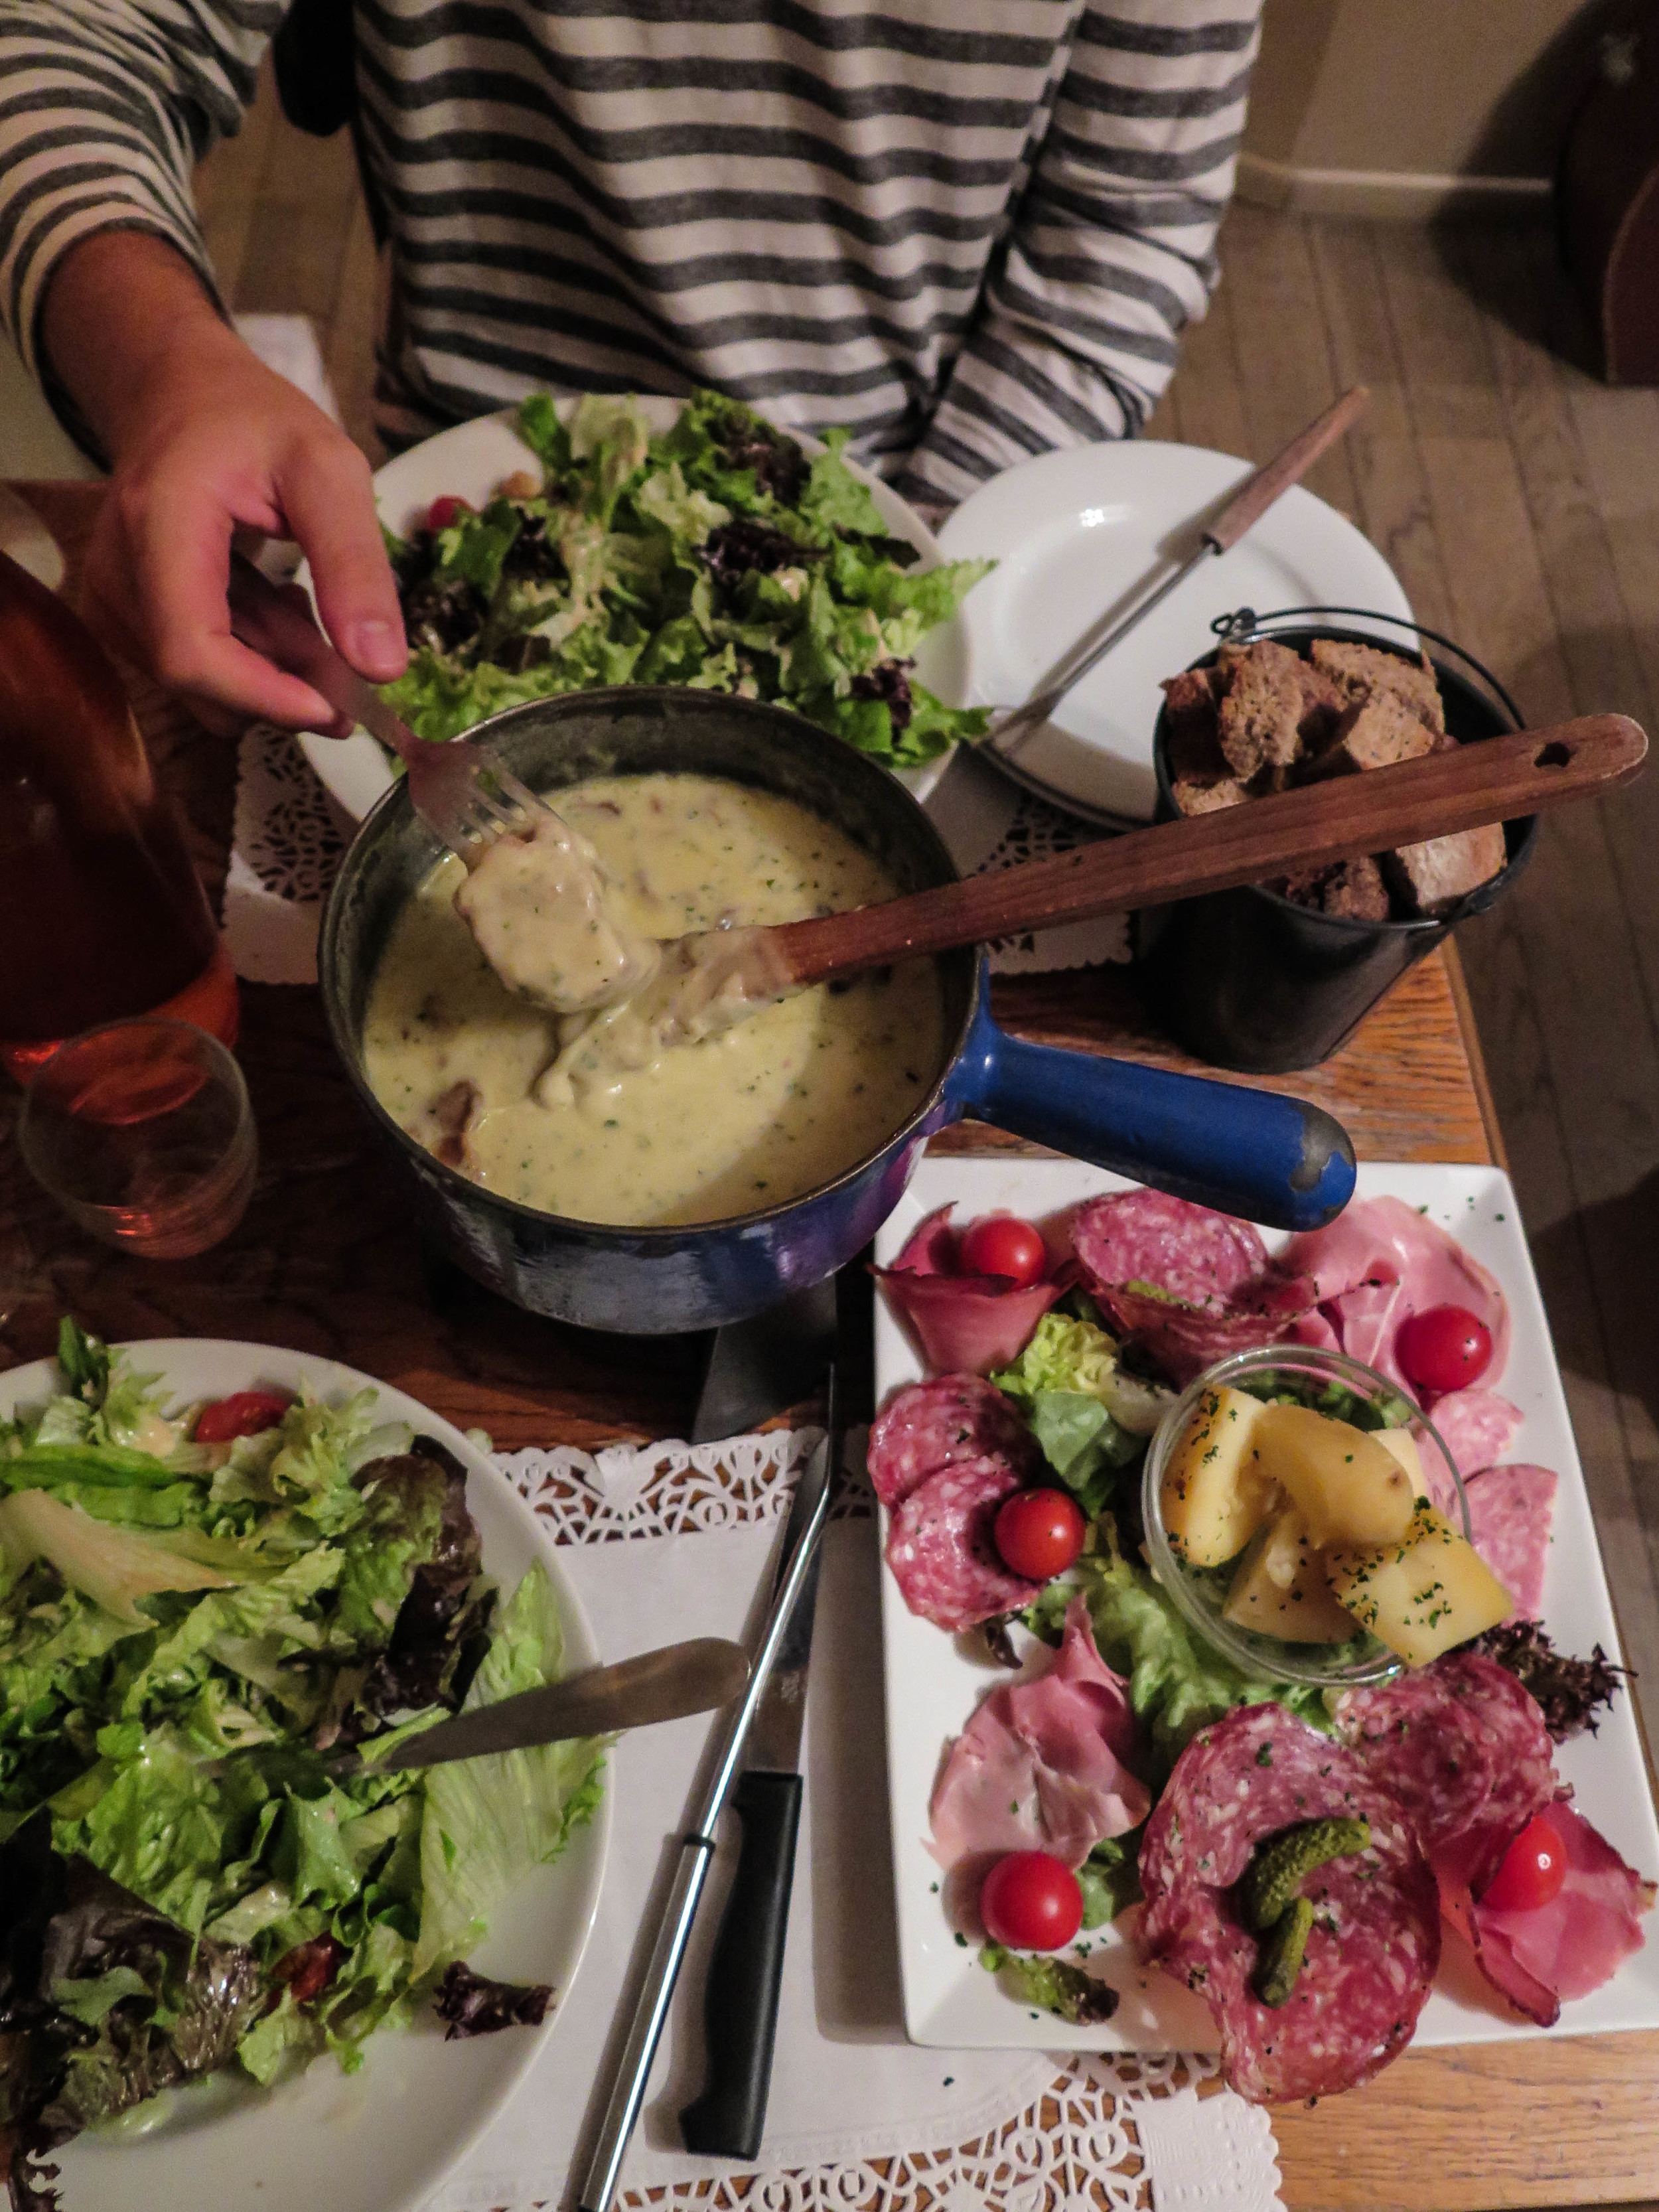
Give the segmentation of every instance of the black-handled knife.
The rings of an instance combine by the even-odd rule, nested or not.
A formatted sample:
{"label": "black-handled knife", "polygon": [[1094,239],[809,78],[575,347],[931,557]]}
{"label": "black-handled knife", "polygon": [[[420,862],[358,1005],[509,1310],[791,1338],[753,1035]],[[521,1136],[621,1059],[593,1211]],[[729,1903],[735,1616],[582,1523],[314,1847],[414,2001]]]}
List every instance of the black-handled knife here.
{"label": "black-handled knife", "polygon": [[[799,1765],[820,1559],[816,1553],[789,1616],[784,1638],[744,1742],[744,1768],[729,1802],[743,1822],[738,1863],[708,1972],[705,1990],[706,2087],[680,2114],[684,2142],[692,2152],[751,2160],[759,2153],[769,2087],[802,1792]],[[832,1362],[828,1376],[825,1449],[831,1480],[839,1464],[842,1427],[837,1369]]]}

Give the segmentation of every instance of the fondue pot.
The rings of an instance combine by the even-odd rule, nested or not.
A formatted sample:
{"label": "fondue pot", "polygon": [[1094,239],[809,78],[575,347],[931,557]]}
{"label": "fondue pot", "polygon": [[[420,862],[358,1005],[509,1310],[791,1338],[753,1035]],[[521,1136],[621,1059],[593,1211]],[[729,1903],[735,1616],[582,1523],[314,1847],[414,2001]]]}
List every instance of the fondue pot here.
{"label": "fondue pot", "polygon": [[[1270,1225],[1311,1229],[1340,1212],[1354,1186],[1353,1157],[1346,1133],[1328,1115],[1293,1099],[1099,1057],[1031,1045],[1009,1037],[989,1018],[984,954],[975,947],[938,957],[949,1054],[920,1105],[881,1147],[823,1186],[787,1201],[732,1218],[678,1227],[615,1227],[556,1216],[493,1193],[430,1155],[375,1099],[362,1073],[362,1038],[371,983],[394,921],[443,852],[399,784],[368,814],[340,868],[323,920],[319,980],[334,1044],[422,1227],[467,1273],[526,1310],[586,1328],[653,1334],[716,1326],[744,1316],[832,1273],[863,1249],[896,1203],[930,1135],[967,1114],[1131,1177]],[[874,856],[902,891],[949,882],[957,872],[939,833],[903,787],[871,759],[787,709],[704,691],[641,685],[565,695],[506,709],[469,734],[489,744],[522,781],[555,800],[558,788],[594,776],[677,770],[720,777],[779,793],[827,818]]]}

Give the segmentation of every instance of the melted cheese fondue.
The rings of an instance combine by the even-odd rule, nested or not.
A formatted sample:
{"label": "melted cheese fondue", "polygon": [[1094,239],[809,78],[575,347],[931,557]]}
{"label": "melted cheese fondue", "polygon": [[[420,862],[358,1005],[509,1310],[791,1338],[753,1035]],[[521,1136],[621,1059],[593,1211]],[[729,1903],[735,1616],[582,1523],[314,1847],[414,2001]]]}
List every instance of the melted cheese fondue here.
{"label": "melted cheese fondue", "polygon": [[[926,1097],[945,1059],[944,1011],[931,962],[791,994],[698,1040],[612,1059],[596,1052],[573,1083],[552,1066],[583,1067],[582,1040],[605,1016],[559,1020],[506,987],[455,908],[464,868],[452,857],[440,863],[394,925],[371,989],[363,1035],[364,1072],[377,1098],[416,1139],[490,1189],[538,1209],[592,1222],[646,1225],[708,1221],[769,1207],[823,1184],[879,1147]],[[661,941],[700,930],[787,921],[892,897],[896,886],[843,832],[776,794],[696,775],[661,774],[592,781],[558,793],[556,805],[573,831],[591,842],[607,876],[605,905],[626,934]]]}

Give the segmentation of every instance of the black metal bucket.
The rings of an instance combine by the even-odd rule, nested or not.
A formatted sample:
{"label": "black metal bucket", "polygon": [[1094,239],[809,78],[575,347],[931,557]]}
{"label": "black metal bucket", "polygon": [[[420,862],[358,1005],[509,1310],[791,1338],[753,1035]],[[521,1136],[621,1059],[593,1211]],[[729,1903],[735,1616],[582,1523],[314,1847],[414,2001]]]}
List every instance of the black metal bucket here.
{"label": "black metal bucket", "polygon": [[[1376,923],[1322,915],[1261,886],[1247,886],[1139,911],[1133,921],[1137,976],[1152,1017],[1188,1052],[1215,1066],[1273,1074],[1311,1066],[1334,1054],[1401,975],[1441,944],[1462,918],[1487,910],[1514,880],[1533,848],[1535,817],[1505,823],[1507,864],[1441,917]],[[1456,644],[1425,627],[1357,608],[1298,608],[1259,617],[1247,608],[1212,625],[1224,641],[1244,643],[1265,636],[1298,650],[1317,637],[1360,643],[1415,659],[1414,648],[1372,632],[1331,627],[1318,617],[1361,616],[1369,623],[1391,622],[1419,642],[1427,640],[1449,733],[1464,744],[1524,727],[1519,708],[1496,678]],[[1158,820],[1175,818],[1167,714],[1161,714],[1153,738]],[[1208,666],[1217,657],[1213,651],[1192,665]]]}

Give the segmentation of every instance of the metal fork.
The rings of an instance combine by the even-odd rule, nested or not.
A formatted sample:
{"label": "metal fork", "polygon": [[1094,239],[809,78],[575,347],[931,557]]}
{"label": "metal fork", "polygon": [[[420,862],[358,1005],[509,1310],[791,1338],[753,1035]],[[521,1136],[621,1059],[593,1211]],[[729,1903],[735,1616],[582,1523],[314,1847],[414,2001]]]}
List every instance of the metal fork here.
{"label": "metal fork", "polygon": [[459,739],[437,744],[419,739],[374,687],[340,655],[318,627],[307,595],[299,586],[277,586],[242,556],[232,552],[228,594],[234,635],[244,644],[312,685],[331,705],[369,731],[405,762],[410,799],[416,811],[470,869],[477,866],[490,842],[504,834],[523,834],[554,813],[485,746]]}

